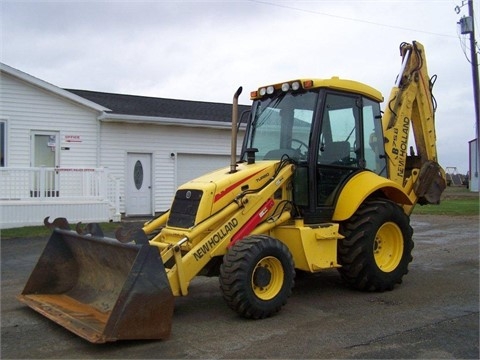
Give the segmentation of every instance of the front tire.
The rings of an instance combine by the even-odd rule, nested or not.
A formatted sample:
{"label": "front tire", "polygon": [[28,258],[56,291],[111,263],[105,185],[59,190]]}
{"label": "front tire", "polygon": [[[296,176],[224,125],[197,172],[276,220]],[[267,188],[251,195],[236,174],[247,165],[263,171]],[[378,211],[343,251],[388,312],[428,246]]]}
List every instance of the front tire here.
{"label": "front tire", "polygon": [[293,259],[287,247],[281,242],[268,236],[260,235],[252,235],[239,241],[232,246],[224,257],[220,270],[220,287],[228,306],[245,318],[259,319],[268,317],[278,312],[286,303],[293,290],[295,273]]}
{"label": "front tire", "polygon": [[408,273],[408,266],[412,259],[411,253],[414,246],[412,238],[413,231],[409,222],[409,218],[397,204],[386,200],[367,201],[361,205],[355,214],[348,220],[341,225],[341,231],[345,238],[339,241],[338,252],[339,260],[342,266],[339,271],[343,279],[349,286],[359,290],[370,291],[379,291],[392,290],[396,284],[400,284],[404,275]]}

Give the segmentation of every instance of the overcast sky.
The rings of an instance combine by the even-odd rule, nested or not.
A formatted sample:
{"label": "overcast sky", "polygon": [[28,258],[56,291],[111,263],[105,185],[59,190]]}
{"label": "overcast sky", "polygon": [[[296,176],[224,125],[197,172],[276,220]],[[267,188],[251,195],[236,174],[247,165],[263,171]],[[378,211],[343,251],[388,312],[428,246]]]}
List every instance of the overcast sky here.
{"label": "overcast sky", "polygon": [[[400,66],[399,46],[402,41],[419,41],[425,46],[430,76],[436,74],[438,79],[433,90],[438,104],[436,116],[439,159],[443,167],[456,167],[461,174],[468,170],[468,141],[475,138],[475,121],[469,43],[468,35],[461,35],[457,23],[461,17],[468,14],[467,0],[352,0],[282,1],[278,0],[196,1],[22,1],[0,0],[1,26],[1,62],[59,87],[169,98],[230,103],[237,86],[243,86],[244,92],[239,99],[242,104],[249,104],[249,92],[265,84],[298,78],[328,78],[338,76],[366,83],[380,90],[387,100]],[[479,15],[478,0],[475,0],[475,12]],[[455,6],[460,6],[460,14],[455,13]]]}

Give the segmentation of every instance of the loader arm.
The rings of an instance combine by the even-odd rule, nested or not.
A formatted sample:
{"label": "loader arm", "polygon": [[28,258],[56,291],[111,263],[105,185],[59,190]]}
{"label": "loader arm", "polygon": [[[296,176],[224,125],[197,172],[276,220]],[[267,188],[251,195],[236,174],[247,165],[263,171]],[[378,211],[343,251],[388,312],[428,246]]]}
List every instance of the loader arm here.
{"label": "loader arm", "polygon": [[[435,204],[439,203],[441,193],[446,187],[445,173],[438,163],[436,145],[435,120],[435,111],[436,105],[432,92],[435,77],[429,78],[426,59],[423,46],[416,41],[411,44],[403,42],[400,46],[400,51],[402,58],[402,66],[395,84],[391,91],[382,120],[384,135],[385,151],[388,167],[388,178],[402,186],[407,194],[417,202],[421,204]],[[412,128],[416,152],[413,146],[409,147],[410,128]],[[408,206],[404,209],[408,214],[414,207]]]}

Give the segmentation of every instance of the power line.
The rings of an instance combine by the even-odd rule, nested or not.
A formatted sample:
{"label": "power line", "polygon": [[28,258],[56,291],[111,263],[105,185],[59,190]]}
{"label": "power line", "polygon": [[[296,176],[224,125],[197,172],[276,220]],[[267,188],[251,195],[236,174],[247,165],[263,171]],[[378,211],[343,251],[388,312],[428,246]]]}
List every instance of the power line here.
{"label": "power line", "polygon": [[445,37],[456,38],[455,35],[442,34],[423,30],[414,29],[406,27],[399,26],[380,23],[372,21],[365,20],[349,17],[331,14],[314,10],[310,10],[282,4],[265,1],[257,0],[247,0],[254,3],[267,5],[297,11],[319,15],[324,16],[335,18],[348,21],[361,23],[400,30],[412,31],[426,34]]}

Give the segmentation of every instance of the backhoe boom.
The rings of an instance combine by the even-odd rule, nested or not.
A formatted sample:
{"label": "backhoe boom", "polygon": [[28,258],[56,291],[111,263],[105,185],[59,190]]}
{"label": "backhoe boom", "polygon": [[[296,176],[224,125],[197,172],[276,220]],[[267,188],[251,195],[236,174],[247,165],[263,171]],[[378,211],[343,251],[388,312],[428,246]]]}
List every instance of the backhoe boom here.
{"label": "backhoe boom", "polygon": [[[435,118],[436,105],[432,92],[435,77],[429,78],[423,45],[415,41],[411,44],[405,43],[400,44],[400,52],[403,59],[401,69],[386,106],[383,118],[383,125],[385,148],[385,153],[388,160],[388,178],[404,187],[409,195],[414,191],[418,201],[422,204],[427,203],[438,203],[442,192],[445,187],[445,173],[438,163],[436,147]],[[413,134],[416,150],[412,146],[408,149],[410,133],[410,126],[413,130]]]}

